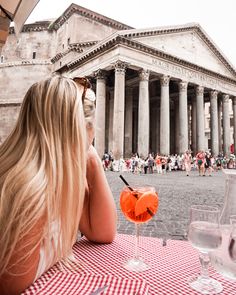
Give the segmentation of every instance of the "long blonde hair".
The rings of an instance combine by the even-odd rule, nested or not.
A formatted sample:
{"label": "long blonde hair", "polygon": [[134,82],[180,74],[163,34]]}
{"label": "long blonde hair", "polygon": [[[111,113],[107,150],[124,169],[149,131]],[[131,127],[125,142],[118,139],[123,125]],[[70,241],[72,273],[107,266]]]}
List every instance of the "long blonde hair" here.
{"label": "long blonde hair", "polygon": [[[52,232],[51,224],[57,220],[59,233],[55,251],[54,263],[69,256],[76,238],[84,200],[86,169],[86,126],[81,98],[83,89],[69,78],[54,76],[32,85],[25,96],[15,128],[5,141],[0,147],[0,259],[1,263],[0,276],[5,272],[9,271],[7,267],[14,252],[18,247],[18,243],[27,236],[27,244],[33,243],[32,253],[43,241],[46,248],[50,251],[50,239]],[[27,252],[21,259],[28,258],[32,252]]]}

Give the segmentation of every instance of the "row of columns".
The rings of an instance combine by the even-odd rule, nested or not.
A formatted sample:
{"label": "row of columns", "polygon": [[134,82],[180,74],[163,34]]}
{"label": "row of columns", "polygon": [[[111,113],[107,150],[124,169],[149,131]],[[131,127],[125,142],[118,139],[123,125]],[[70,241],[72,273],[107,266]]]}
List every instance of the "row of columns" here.
{"label": "row of columns", "polygon": [[[114,65],[115,69],[114,100],[110,100],[109,121],[109,148],[117,159],[124,156],[124,149],[132,153],[132,132],[133,110],[132,89],[128,88],[125,94],[125,73],[127,65],[122,62],[118,62]],[[138,116],[138,143],[137,150],[140,156],[146,157],[149,152],[149,126],[150,122],[149,91],[149,71],[142,69],[139,73],[139,93]],[[184,153],[189,147],[188,118],[188,98],[187,94],[188,84],[186,81],[179,81],[179,100],[175,107],[175,112],[177,113],[175,125],[175,139],[178,144],[178,149],[179,153]],[[105,116],[106,94],[106,79],[103,71],[99,70],[96,74],[97,81],[96,88],[97,103],[96,104],[96,119],[95,146],[100,156],[103,155],[105,148]],[[169,87],[170,77],[163,75],[160,80],[161,84],[160,107],[160,153],[167,156],[170,152],[170,100]],[[204,87],[200,86],[196,86],[196,100],[192,100],[191,125],[192,130],[191,143],[194,150],[204,150],[205,146],[204,115]],[[218,104],[218,92],[213,90],[210,93],[210,105],[212,153],[217,156],[221,150],[221,143],[219,139],[221,138],[221,127],[220,120],[221,108]],[[222,98],[223,124],[223,145],[225,154],[230,154],[230,134],[229,95],[223,94]],[[233,109],[234,113],[234,135],[236,132],[236,104],[234,99]],[[126,122],[126,127],[124,131],[124,122]]]}

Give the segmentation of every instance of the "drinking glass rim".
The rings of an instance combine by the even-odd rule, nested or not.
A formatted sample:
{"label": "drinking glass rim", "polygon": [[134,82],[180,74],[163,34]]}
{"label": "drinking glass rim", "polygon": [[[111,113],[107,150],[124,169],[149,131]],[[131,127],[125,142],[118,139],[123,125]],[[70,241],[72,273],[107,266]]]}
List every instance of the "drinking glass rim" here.
{"label": "drinking glass rim", "polygon": [[216,212],[220,212],[220,210],[217,206],[205,205],[193,205],[190,207],[190,211],[192,209],[198,211],[205,211]]}
{"label": "drinking glass rim", "polygon": [[[151,185],[137,185],[133,184],[135,185],[132,184],[132,187],[133,191],[138,191],[146,188],[152,190],[156,191],[155,186]],[[126,190],[126,189],[130,191],[131,191],[129,187],[128,186],[124,186],[122,190]]]}

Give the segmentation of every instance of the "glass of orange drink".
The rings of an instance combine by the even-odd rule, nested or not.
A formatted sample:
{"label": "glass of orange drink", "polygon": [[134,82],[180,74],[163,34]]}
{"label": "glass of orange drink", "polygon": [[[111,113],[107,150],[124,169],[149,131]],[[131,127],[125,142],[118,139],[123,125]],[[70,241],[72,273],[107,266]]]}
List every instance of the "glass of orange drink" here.
{"label": "glass of orange drink", "polygon": [[138,272],[140,271],[144,271],[150,268],[150,267],[144,260],[140,258],[139,253],[139,234],[140,224],[147,222],[154,216],[157,211],[158,207],[158,196],[156,192],[154,187],[148,186],[139,187],[135,187],[125,186],[121,192],[120,197],[120,203],[121,209],[123,213],[127,219],[135,224],[135,249],[134,256],[126,261],[124,265],[125,268],[130,271],[134,271]]}

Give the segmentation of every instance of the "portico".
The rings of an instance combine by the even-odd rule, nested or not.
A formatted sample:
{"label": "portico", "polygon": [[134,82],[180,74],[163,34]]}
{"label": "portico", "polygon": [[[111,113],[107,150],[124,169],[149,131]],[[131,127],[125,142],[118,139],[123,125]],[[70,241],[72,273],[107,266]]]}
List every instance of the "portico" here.
{"label": "portico", "polygon": [[[176,48],[176,55],[171,54],[169,50],[164,51],[156,47],[161,34],[165,35],[166,31],[133,30],[116,33],[102,43],[96,45],[72,62],[61,68],[60,72],[68,72],[72,76],[88,76],[92,78],[97,94],[97,112],[95,145],[100,156],[107,150],[112,150],[115,158],[128,157],[134,152],[138,152],[140,156],[145,157],[151,152],[167,155],[173,153],[183,154],[189,148],[195,153],[199,150],[210,150],[215,156],[221,151],[229,155],[231,142],[230,135],[229,99],[234,101],[234,115],[235,113],[236,81],[236,72],[208,39],[199,26],[194,25],[189,27],[172,29],[173,38],[176,43],[176,36],[180,34],[186,38],[191,34],[192,40],[205,57],[201,60],[197,60],[197,53],[192,53],[195,58],[195,63],[192,62],[193,58],[185,55],[181,48]],[[210,143],[209,146],[205,136],[204,115],[204,107],[206,103],[210,104]],[[232,125],[236,131],[236,119]],[[222,109],[218,107],[222,104]],[[221,124],[223,128],[221,133]]]}

